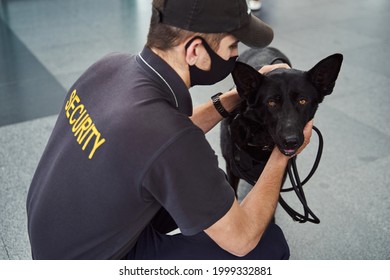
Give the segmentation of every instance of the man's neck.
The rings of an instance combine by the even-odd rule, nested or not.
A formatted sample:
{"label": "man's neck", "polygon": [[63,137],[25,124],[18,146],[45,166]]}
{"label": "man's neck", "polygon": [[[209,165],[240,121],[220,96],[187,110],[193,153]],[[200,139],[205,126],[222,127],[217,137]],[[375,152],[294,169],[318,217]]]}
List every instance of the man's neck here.
{"label": "man's neck", "polygon": [[162,59],[169,65],[170,65],[175,72],[179,75],[186,85],[188,89],[189,87],[190,89],[190,82],[189,69],[188,65],[185,60],[184,47],[182,46],[183,47],[178,46],[167,51],[163,51],[159,49],[155,48],[151,48],[152,51]]}

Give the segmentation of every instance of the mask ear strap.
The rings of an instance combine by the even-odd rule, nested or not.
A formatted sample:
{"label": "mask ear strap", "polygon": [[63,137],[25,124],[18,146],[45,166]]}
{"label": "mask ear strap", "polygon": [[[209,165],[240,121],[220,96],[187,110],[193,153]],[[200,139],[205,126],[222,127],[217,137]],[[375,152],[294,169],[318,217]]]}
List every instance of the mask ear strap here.
{"label": "mask ear strap", "polygon": [[201,39],[204,44],[205,40],[200,36],[197,36],[193,37],[190,41],[189,40],[185,46],[186,51],[190,45],[193,41],[197,39]]}
{"label": "mask ear strap", "polygon": [[215,52],[210,46],[204,38],[200,36],[197,36],[193,37],[190,41],[189,40],[185,46],[186,51],[187,50],[191,43],[196,39],[200,39],[202,42],[204,46],[208,53],[215,53]]}

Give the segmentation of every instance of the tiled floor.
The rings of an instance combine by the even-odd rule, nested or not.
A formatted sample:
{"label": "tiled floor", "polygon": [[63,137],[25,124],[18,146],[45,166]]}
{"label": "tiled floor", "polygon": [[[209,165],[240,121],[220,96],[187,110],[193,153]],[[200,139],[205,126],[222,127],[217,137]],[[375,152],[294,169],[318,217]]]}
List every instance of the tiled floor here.
{"label": "tiled floor", "polygon": [[65,91],[55,78],[37,59],[23,43],[19,40],[5,23],[0,18],[0,32],[1,36],[0,47],[0,88],[1,92],[0,97],[0,126],[16,123],[45,116],[56,114],[58,111],[58,103],[62,102]]}
{"label": "tiled floor", "polygon": [[[279,210],[276,217],[290,244],[292,259],[390,259],[390,171],[390,120],[389,105],[390,71],[388,65],[390,58],[390,34],[388,27],[390,20],[390,0],[263,0],[263,9],[256,14],[274,27],[275,39],[272,45],[279,48],[288,55],[295,67],[304,71],[326,56],[336,52],[344,53],[344,62],[334,93],[321,105],[315,121],[325,137],[325,149],[320,168],[310,182],[306,192],[309,205],[321,220],[321,225],[297,224],[291,221],[283,210]],[[140,0],[79,0],[0,0],[0,259],[30,259],[30,254],[26,226],[25,203],[27,190],[38,161],[55,121],[56,114],[66,91],[80,74],[91,64],[108,52],[119,51],[137,53],[144,46],[150,15],[150,1]],[[192,89],[194,103],[198,104],[216,92],[221,91],[231,86],[232,80],[228,79],[212,87],[199,87]],[[316,143],[314,136],[311,146],[297,163],[306,171],[312,160]],[[209,140],[219,155],[218,127],[207,136]],[[248,187],[242,183],[241,188],[243,192]]]}

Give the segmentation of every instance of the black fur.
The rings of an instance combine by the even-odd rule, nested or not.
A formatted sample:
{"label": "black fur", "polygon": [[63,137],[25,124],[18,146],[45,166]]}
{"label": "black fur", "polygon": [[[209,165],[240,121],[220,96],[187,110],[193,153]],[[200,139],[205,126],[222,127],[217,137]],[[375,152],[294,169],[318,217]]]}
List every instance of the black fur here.
{"label": "black fur", "polygon": [[221,145],[222,153],[226,161],[228,180],[236,191],[240,177],[253,184],[260,174],[271,153],[272,149],[276,145],[282,153],[288,156],[295,154],[298,148],[302,145],[304,140],[303,131],[305,124],[313,118],[319,105],[323,100],[325,96],[332,93],[343,59],[342,54],[334,54],[322,60],[311,69],[307,71],[303,71],[295,69],[277,69],[263,75],[257,71],[263,65],[282,62],[291,65],[289,60],[285,55],[275,48],[267,48],[263,49],[250,49],[242,54],[232,74],[235,84],[240,95],[244,100],[239,108],[221,123]]}

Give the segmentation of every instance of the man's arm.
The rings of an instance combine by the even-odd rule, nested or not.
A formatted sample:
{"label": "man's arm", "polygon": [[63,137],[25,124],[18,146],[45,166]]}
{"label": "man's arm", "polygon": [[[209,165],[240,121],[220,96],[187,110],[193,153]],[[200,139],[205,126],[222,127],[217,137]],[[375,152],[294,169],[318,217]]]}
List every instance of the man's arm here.
{"label": "man's arm", "polygon": [[[222,116],[219,113],[215,108],[212,101],[210,100],[205,103],[194,108],[193,114],[190,118],[195,125],[202,129],[205,134],[209,131],[217,124],[222,120]],[[231,112],[240,104],[242,100],[239,96],[236,89],[233,89],[225,93],[220,96],[220,100],[222,105],[226,111]]]}
{"label": "man's arm", "polygon": [[[278,201],[282,180],[289,158],[285,156],[275,147],[262,173],[256,184],[240,204],[235,200],[230,210],[219,220],[205,231],[220,247],[234,255],[239,256],[244,256],[256,247],[274,214]],[[298,153],[306,147],[310,140],[313,122],[309,122],[304,129],[305,141]]]}

